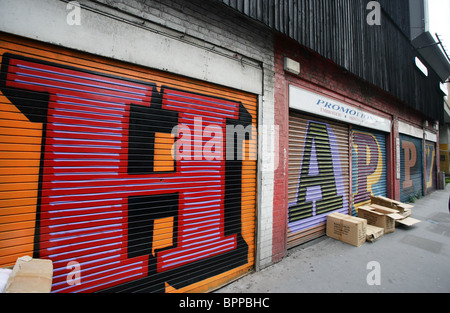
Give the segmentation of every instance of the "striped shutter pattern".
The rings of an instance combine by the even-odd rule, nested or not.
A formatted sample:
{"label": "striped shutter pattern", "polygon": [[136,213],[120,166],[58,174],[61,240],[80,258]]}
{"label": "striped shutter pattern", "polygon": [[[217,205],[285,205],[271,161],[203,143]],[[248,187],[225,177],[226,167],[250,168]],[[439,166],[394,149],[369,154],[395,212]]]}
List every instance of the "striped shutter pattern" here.
{"label": "striped shutter pattern", "polygon": [[290,115],[289,128],[289,171],[288,194],[289,205],[288,212],[288,249],[308,241],[319,237],[325,234],[325,226],[327,214],[334,212],[349,213],[349,203],[348,199],[349,191],[349,135],[348,126],[333,122],[307,116],[291,111]]}
{"label": "striped shutter pattern", "polygon": [[357,208],[370,202],[370,195],[379,196],[387,196],[387,161],[386,134],[371,130],[356,128],[352,128],[352,184],[353,206],[353,215],[356,215]]}
{"label": "striped shutter pattern", "polygon": [[[54,267],[53,292],[93,292],[97,291],[160,292],[207,291],[231,280],[252,269],[254,262],[254,244],[256,189],[256,132],[250,131],[229,141],[225,130],[227,125],[256,126],[256,96],[190,79],[20,39],[3,34],[0,43],[1,72],[0,81],[0,151],[0,266],[12,265],[18,257],[26,254],[52,260]],[[226,158],[227,149],[239,150],[243,146],[243,157]],[[70,281],[71,272],[77,265],[80,270],[81,281]]]}
{"label": "striped shutter pattern", "polygon": [[400,175],[401,173],[400,186],[400,201],[403,202],[408,203],[414,199],[414,197],[419,197],[423,195],[423,151],[422,147],[423,143],[422,139],[400,134],[400,162],[401,168]]}
{"label": "striped shutter pattern", "polygon": [[436,143],[432,142],[426,141],[425,145],[426,151],[425,150],[426,164],[426,189],[427,193],[431,192],[436,190],[437,181],[436,174]]}

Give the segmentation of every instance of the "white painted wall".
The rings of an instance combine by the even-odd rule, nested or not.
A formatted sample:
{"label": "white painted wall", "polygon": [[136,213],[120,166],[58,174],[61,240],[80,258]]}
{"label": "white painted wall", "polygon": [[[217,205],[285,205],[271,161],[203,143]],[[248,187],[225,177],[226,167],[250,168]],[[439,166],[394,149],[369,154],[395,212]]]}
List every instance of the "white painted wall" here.
{"label": "white painted wall", "polygon": [[[71,11],[67,9],[67,3],[56,0],[0,0],[0,29],[3,31],[99,55],[167,71],[186,76],[259,94],[261,93],[262,70],[257,63],[248,61],[243,65],[238,59],[224,53],[215,52],[211,45],[196,44],[182,39],[179,35],[168,32],[164,33],[150,26],[144,25],[135,18],[123,14],[118,16],[98,14],[95,10],[105,9],[89,1],[79,1],[82,5],[80,25],[68,25],[67,16]],[[86,9],[85,3],[93,8],[93,10]],[[111,15],[119,12],[110,10]]]}
{"label": "white painted wall", "polygon": [[[66,19],[71,10],[67,6],[68,1],[58,0],[0,0],[0,31],[10,33],[77,50],[153,68],[245,91],[259,95],[259,126],[274,124],[274,71],[273,40],[271,32],[261,25],[240,16],[232,10],[224,7],[214,1],[190,0],[155,1],[133,0],[78,0],[81,5],[80,25],[70,25]],[[274,175],[274,150],[270,140],[263,140],[260,135],[259,142],[257,253],[257,268],[264,268],[272,263],[272,242]]]}

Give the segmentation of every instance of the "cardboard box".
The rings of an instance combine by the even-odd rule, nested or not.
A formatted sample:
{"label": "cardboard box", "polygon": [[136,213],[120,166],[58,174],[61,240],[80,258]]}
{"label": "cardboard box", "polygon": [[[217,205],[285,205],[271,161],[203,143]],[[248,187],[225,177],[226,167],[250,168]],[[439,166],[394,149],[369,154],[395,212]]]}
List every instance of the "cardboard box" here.
{"label": "cardboard box", "polygon": [[330,213],[327,218],[327,223],[326,230],[327,236],[341,241],[358,247],[365,243],[366,239],[367,221],[363,219],[340,213]]}
{"label": "cardboard box", "polygon": [[379,227],[368,224],[367,223],[366,237],[366,241],[373,242],[374,242],[380,238],[384,235],[384,229]]}
{"label": "cardboard box", "polygon": [[399,211],[399,214],[404,215],[402,216],[407,217],[411,215],[411,210],[413,207],[412,205],[403,203],[395,200],[380,196],[370,196],[371,200],[371,204],[375,204],[378,205],[392,209],[395,209]]}
{"label": "cardboard box", "polygon": [[0,293],[3,293],[7,282],[12,271],[12,267],[8,268],[0,268]]}
{"label": "cardboard box", "polygon": [[[402,216],[395,219],[395,224],[400,224],[405,226],[409,226],[409,227],[421,222],[421,221],[410,217],[413,206],[408,204],[406,204],[393,200],[384,197],[378,196],[377,197],[371,196],[371,200],[372,204],[368,205],[371,207],[383,209],[392,209],[391,213],[397,213]],[[380,203],[375,205],[373,202]]]}
{"label": "cardboard box", "polygon": [[379,206],[380,205],[367,205],[359,208],[358,211],[358,217],[362,218],[367,220],[367,224],[383,228],[385,234],[391,233],[395,231],[395,221],[405,218],[401,215],[397,213],[399,211],[391,209]]}
{"label": "cardboard box", "polygon": [[53,274],[53,265],[51,260],[38,259],[34,259],[28,256],[24,256],[17,259],[15,264],[9,277],[4,290],[5,293],[49,293],[51,290]]}

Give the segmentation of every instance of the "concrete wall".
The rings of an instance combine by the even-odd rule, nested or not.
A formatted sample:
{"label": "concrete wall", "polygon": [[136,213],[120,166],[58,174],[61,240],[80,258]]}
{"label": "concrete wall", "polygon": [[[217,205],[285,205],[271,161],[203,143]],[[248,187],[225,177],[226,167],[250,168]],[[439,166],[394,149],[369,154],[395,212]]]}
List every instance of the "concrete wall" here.
{"label": "concrete wall", "polygon": [[[232,10],[214,1],[184,0],[163,1],[121,0],[116,1],[102,0],[91,1],[83,0],[71,3],[60,0],[0,0],[0,31],[17,35],[77,50],[169,72],[249,92],[259,96],[259,127],[274,124],[274,76],[273,39],[271,31],[255,22],[244,18]],[[272,214],[274,187],[274,150],[270,143],[259,136],[259,150],[257,234],[257,269],[272,264]],[[77,4],[81,4],[81,10],[77,12]]]}

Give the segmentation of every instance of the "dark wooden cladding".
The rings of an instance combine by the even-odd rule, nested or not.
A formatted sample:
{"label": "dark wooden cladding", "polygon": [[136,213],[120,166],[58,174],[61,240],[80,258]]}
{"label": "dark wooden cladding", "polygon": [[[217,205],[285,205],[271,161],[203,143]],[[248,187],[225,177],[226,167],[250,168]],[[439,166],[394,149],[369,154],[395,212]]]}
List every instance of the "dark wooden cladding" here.
{"label": "dark wooden cladding", "polygon": [[[410,23],[409,6],[410,0],[378,0],[382,8],[386,13],[389,18],[391,18],[404,34],[410,34]],[[420,1],[424,0],[415,0],[413,1],[418,4],[416,5],[420,5]]]}
{"label": "dark wooden cladding", "polygon": [[419,111],[429,118],[443,122],[443,94],[439,86],[440,79],[434,71],[428,66],[428,78],[415,67],[415,57],[419,55],[414,49],[409,38],[409,0],[379,0],[382,9],[381,26],[370,26],[367,22],[367,15],[371,12],[366,9],[369,0],[218,0],[243,14],[264,24],[276,31],[288,36],[308,48],[331,60],[341,67],[387,92],[404,102],[408,106]]}

